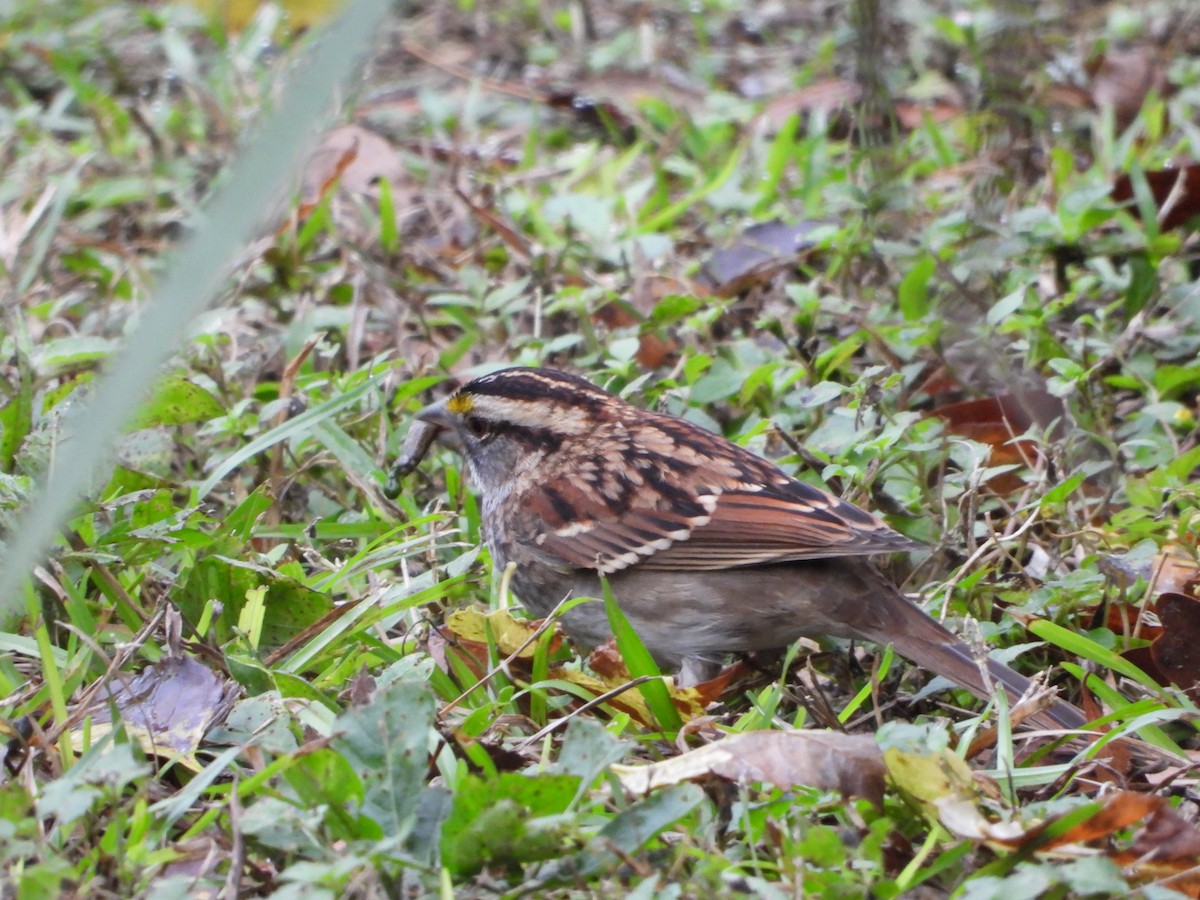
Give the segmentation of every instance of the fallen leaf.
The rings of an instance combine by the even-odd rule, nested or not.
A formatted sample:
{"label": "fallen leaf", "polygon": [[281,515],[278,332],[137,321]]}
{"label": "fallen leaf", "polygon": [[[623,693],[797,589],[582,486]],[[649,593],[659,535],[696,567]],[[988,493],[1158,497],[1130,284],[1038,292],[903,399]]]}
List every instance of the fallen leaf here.
{"label": "fallen leaf", "polygon": [[605,304],[593,314],[595,320],[610,329],[639,326],[639,347],[635,359],[646,369],[656,369],[673,363],[678,356],[679,344],[672,336],[658,333],[650,317],[657,304],[669,296],[680,295],[703,297],[709,293],[708,288],[694,281],[655,273],[646,273],[635,278],[626,297]]}
{"label": "fallen leaf", "polygon": [[896,787],[921,806],[930,820],[936,821],[941,815],[942,808],[959,809],[957,815],[961,819],[965,813],[958,806],[965,803],[973,806],[979,794],[972,771],[964,760],[947,748],[931,752],[912,752],[889,746],[882,755],[889,777]]}
{"label": "fallen leaf", "polygon": [[816,246],[810,234],[825,223],[806,220],[796,223],[773,221],[758,223],[747,228],[736,242],[728,247],[714,251],[701,268],[698,279],[720,296],[735,296],[787,269],[796,265],[802,255]]}
{"label": "fallen leaf", "polygon": [[894,111],[898,122],[902,128],[911,131],[921,127],[927,120],[937,124],[941,124],[963,115],[965,109],[961,103],[948,100],[937,100],[921,103],[901,100],[894,105]]}
{"label": "fallen leaf", "polygon": [[[506,657],[516,653],[523,659],[532,659],[536,650],[537,642],[534,638],[542,624],[541,620],[518,619],[506,610],[497,610],[485,613],[475,607],[452,611],[446,620],[446,627],[462,640],[487,648],[489,630],[500,653]],[[555,653],[562,645],[562,636],[556,632],[551,639],[550,652]]]}
{"label": "fallen leaf", "polygon": [[[693,720],[705,714],[707,707],[721,696],[734,674],[741,670],[735,666],[723,668],[713,679],[692,686],[680,687],[673,678],[665,678],[669,695],[684,722]],[[610,690],[631,681],[632,677],[613,639],[591,652],[588,659],[589,668],[599,676],[606,688]]]}
{"label": "fallen leaf", "polygon": [[1131,850],[1134,855],[1152,860],[1184,860],[1193,865],[1200,860],[1200,832],[1193,823],[1186,820],[1164,802],[1160,802],[1135,837]]}
{"label": "fallen leaf", "polygon": [[[1047,392],[1033,390],[1015,394],[1008,394],[963,401],[943,405],[929,411],[926,416],[939,418],[945,423],[947,432],[986,445],[990,448],[989,466],[1019,465],[1032,466],[1041,458],[1041,450],[1037,442],[1022,438],[1035,425],[1046,429],[1065,414],[1062,401]],[[988,487],[1000,494],[1024,487],[1024,480],[1017,472],[1005,472],[988,480]]]}
{"label": "fallen leaf", "polygon": [[1173,88],[1157,60],[1145,49],[1135,48],[1128,50],[1107,50],[1093,58],[1086,67],[1089,78],[1089,89],[1092,102],[1097,109],[1109,108],[1113,110],[1117,133],[1123,132],[1138,116],[1152,89],[1161,97],[1166,97],[1173,93]]}
{"label": "fallen leaf", "polygon": [[297,215],[301,218],[308,216],[335,183],[350,193],[364,195],[375,189],[381,179],[396,184],[406,178],[406,170],[392,144],[379,134],[355,123],[338,127],[327,133],[318,148],[311,154],[303,171]]}
{"label": "fallen leaf", "polygon": [[[1200,164],[1192,164],[1181,167],[1150,171],[1144,173],[1148,187],[1157,211],[1158,225],[1161,232],[1184,226],[1200,214]],[[1110,194],[1111,198],[1118,204],[1128,204],[1128,211],[1136,218],[1141,218],[1141,211],[1135,203],[1132,179],[1130,175],[1124,174],[1117,178]]]}
{"label": "fallen leaf", "polygon": [[[987,843],[995,849],[1005,848],[1026,855],[1038,854],[1053,858],[1089,856],[1102,853],[1125,870],[1126,877],[1143,882],[1152,880],[1161,881],[1191,897],[1200,897],[1200,831],[1171,808],[1164,797],[1119,790],[1105,798],[1103,803],[1093,804],[1091,811],[1075,809],[1050,818],[1030,828],[1024,828],[1016,821],[997,823],[987,821],[973,805],[962,799],[943,805],[942,825],[957,836]],[[1121,837],[1122,832],[1141,821],[1145,821],[1131,842]]]}
{"label": "fallen leaf", "polygon": [[1053,826],[1071,813],[1049,819],[1028,831],[1012,845],[1019,849],[1035,849],[1043,851],[1060,848],[1070,845],[1083,844],[1107,838],[1116,832],[1137,822],[1159,809],[1164,801],[1159,797],[1127,791],[1119,791],[1109,797],[1098,811],[1058,834],[1053,833]]}
{"label": "fallen leaf", "polygon": [[1162,633],[1150,644],[1151,657],[1165,684],[1174,684],[1186,692],[1195,701],[1200,699],[1200,602],[1194,597],[1178,593],[1170,592],[1157,597],[1154,606],[1162,626]]}
{"label": "fallen leaf", "polygon": [[844,111],[858,104],[862,98],[862,86],[857,82],[840,78],[828,78],[813,82],[799,89],[777,96],[767,104],[760,117],[772,131],[779,131],[794,115],[806,115],[816,112],[828,114]]}
{"label": "fallen leaf", "polygon": [[[148,755],[179,758],[196,772],[201,768],[191,757],[210,728],[224,717],[231,705],[237,686],[189,656],[169,657],[149,666],[136,676],[106,687],[88,709],[76,712],[75,716],[80,722],[89,717],[91,740],[111,729],[113,708],[129,735],[134,738]],[[75,728],[72,733],[76,744],[82,745],[83,728]]]}

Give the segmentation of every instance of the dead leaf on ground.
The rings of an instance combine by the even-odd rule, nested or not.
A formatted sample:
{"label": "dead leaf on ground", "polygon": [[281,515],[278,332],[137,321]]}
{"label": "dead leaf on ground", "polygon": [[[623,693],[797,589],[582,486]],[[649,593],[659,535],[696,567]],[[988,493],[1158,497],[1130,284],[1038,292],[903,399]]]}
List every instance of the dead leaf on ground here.
{"label": "dead leaf on ground", "polygon": [[[672,678],[667,679],[668,693],[684,721],[691,721],[702,715],[710,704],[720,699],[733,677],[744,670],[736,664],[723,668],[711,679],[692,686],[682,687]],[[633,679],[617,647],[615,640],[610,640],[590,653],[587,664],[611,690]]]}
{"label": "dead leaf on ground", "polygon": [[[1020,393],[981,398],[943,405],[929,411],[926,416],[939,418],[945,423],[947,432],[990,447],[989,466],[1017,465],[1032,467],[1041,459],[1041,451],[1037,442],[1021,437],[1035,425],[1046,429],[1065,414],[1062,401],[1047,392],[1032,390]],[[1006,472],[991,478],[987,486],[999,494],[1018,490],[1024,486],[1026,480],[1017,472]]]}
{"label": "dead leaf on ground", "polygon": [[[1052,817],[1027,829],[1016,820],[994,821],[984,815],[978,806],[961,797],[942,804],[940,821],[953,835],[989,844],[994,849],[1004,849],[1025,854],[1044,854],[1053,858],[1105,855],[1126,871],[1127,876],[1142,881],[1170,879],[1170,886],[1193,897],[1200,897],[1200,831],[1171,808],[1165,797],[1119,790],[1110,795],[1083,819],[1064,828],[1062,824],[1079,814],[1074,810]],[[1120,833],[1140,822],[1144,824],[1130,841]]]}
{"label": "dead leaf on ground", "polygon": [[1136,857],[1146,857],[1150,860],[1195,860],[1200,857],[1200,833],[1194,823],[1184,819],[1159,798],[1154,798],[1160,801],[1136,836],[1131,851]]}
{"label": "dead leaf on ground", "polygon": [[841,78],[827,78],[813,82],[798,89],[777,96],[768,103],[761,114],[761,118],[769,127],[771,131],[778,131],[795,115],[805,116],[814,113],[833,114],[848,110],[862,100],[862,87],[857,82]]}
{"label": "dead leaf on ground", "polygon": [[[505,609],[485,613],[473,607],[452,611],[446,621],[446,627],[461,640],[487,648],[489,631],[492,636],[500,653],[506,657],[519,652],[519,658],[532,660],[538,643],[534,638],[542,624],[541,620],[518,619]],[[556,652],[562,646],[562,636],[556,632],[550,639],[550,653]]]}
{"label": "dead leaf on ground", "polygon": [[[1165,231],[1182,227],[1200,215],[1200,163],[1178,167],[1144,172],[1144,176],[1156,209],[1159,229]],[[1113,201],[1119,204],[1128,204],[1128,211],[1136,218],[1141,218],[1141,211],[1134,201],[1133,179],[1129,174],[1123,174],[1116,179],[1110,195]]]}
{"label": "dead leaf on ground", "polygon": [[[444,628],[457,639],[452,643],[437,633],[430,636],[429,653],[443,671],[453,671],[450,656],[481,679],[489,669],[488,634],[489,629],[503,658],[518,654],[509,667],[527,679],[530,675],[529,665],[538,642],[529,640],[541,625],[541,621],[517,619],[504,609],[488,613],[468,608],[451,613]],[[618,654],[615,659],[606,656],[602,647],[589,660],[599,678],[571,667],[552,666],[546,677],[580,687],[594,696],[606,694],[631,682],[632,678]],[[678,688],[670,677],[663,677],[671,698],[683,721],[688,722],[704,715],[709,704],[721,694],[729,679],[729,674],[704,684],[687,688]],[[626,713],[643,725],[655,728],[657,720],[636,688],[630,688],[605,701],[607,705]],[[550,648],[552,656],[562,645],[562,636],[555,632]]]}
{"label": "dead leaf on ground", "polygon": [[796,223],[787,223],[775,220],[752,225],[745,229],[740,238],[730,246],[713,252],[700,270],[698,280],[719,296],[729,297],[738,295],[796,264],[805,253],[817,246],[810,235],[825,223],[807,220]]}
{"label": "dead leaf on ground", "polygon": [[703,780],[713,776],[740,784],[765,783],[786,790],[802,785],[868,799],[877,807],[882,807],[885,770],[881,753],[872,736],[843,734],[839,732],[797,730],[736,734],[662,762],[641,766],[612,765],[612,769],[627,790],[641,794],[654,789],[687,781]]}
{"label": "dead leaf on ground", "polygon": [[893,107],[898,122],[903,129],[912,131],[922,126],[927,120],[937,124],[942,124],[962,115],[964,111],[963,103],[945,99],[940,99],[929,102],[899,101]]}
{"label": "dead leaf on ground", "polygon": [[656,369],[675,363],[680,345],[670,334],[657,332],[650,320],[651,313],[660,301],[671,295],[707,296],[709,292],[707,287],[691,280],[655,273],[648,273],[636,276],[626,298],[606,303],[593,314],[594,319],[609,329],[639,327],[639,347],[635,357],[640,365],[648,369]]}
{"label": "dead leaf on ground", "polygon": [[882,754],[888,776],[899,790],[920,806],[931,821],[939,819],[942,807],[948,804],[966,804],[973,807],[980,796],[972,771],[964,760],[947,748],[932,752],[912,752],[889,746]]}
{"label": "dead leaf on ground", "polygon": [[1149,646],[1136,646],[1123,651],[1121,655],[1140,668],[1162,686],[1177,685],[1195,699],[1200,698],[1200,600],[1196,596],[1200,570],[1193,556],[1184,547],[1169,545],[1151,559],[1135,554],[1109,554],[1099,558],[1101,570],[1120,586],[1127,586],[1140,578],[1149,584],[1145,598],[1140,605],[1112,601],[1095,608],[1090,627],[1105,627],[1128,640],[1139,639],[1152,641]]}
{"label": "dead leaf on ground", "polygon": [[1150,654],[1156,671],[1149,672],[1162,684],[1179,686],[1193,701],[1200,701],[1200,600],[1193,596],[1172,592],[1158,596],[1154,606],[1162,626],[1161,634],[1151,643]]}
{"label": "dead leaf on ground", "polygon": [[303,171],[298,212],[301,218],[308,216],[334,184],[340,182],[341,188],[354,194],[364,195],[375,189],[382,179],[396,185],[406,177],[406,169],[392,144],[379,134],[357,124],[349,124],[330,130],[310,157]]}
{"label": "dead leaf on ground", "polygon": [[1104,574],[1122,587],[1130,585],[1140,578],[1149,585],[1149,596],[1153,597],[1163,593],[1175,592],[1195,595],[1200,579],[1200,568],[1191,549],[1185,545],[1169,543],[1158,553],[1151,557],[1135,553],[1122,554],[1118,553],[1107,554],[1099,558],[1099,565]]}
{"label": "dead leaf on ground", "polygon": [[[198,771],[200,767],[191,757],[210,728],[224,718],[238,689],[235,685],[188,655],[168,658],[149,666],[136,676],[107,687],[89,709],[76,712],[75,716],[80,722],[89,717],[91,741],[110,730],[114,707],[125,729],[139,744],[147,754],[165,757],[179,756],[186,765]],[[72,732],[77,744],[83,741],[82,726]]]}
{"label": "dead leaf on ground", "polygon": [[1085,68],[1089,77],[1089,92],[1092,103],[1096,109],[1112,108],[1118,133],[1123,132],[1138,116],[1152,89],[1161,97],[1168,97],[1174,90],[1158,60],[1145,47],[1126,50],[1109,49],[1091,59]]}

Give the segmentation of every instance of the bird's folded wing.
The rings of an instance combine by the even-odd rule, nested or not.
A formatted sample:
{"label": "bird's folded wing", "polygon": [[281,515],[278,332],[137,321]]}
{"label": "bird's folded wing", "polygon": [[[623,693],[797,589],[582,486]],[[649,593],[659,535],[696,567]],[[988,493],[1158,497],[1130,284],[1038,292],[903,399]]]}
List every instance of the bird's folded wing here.
{"label": "bird's folded wing", "polygon": [[597,569],[607,575],[634,565],[657,570],[714,570],[777,562],[875,554],[916,549],[919,545],[894,531],[881,520],[825,492],[804,483],[789,479],[766,487],[742,485],[730,490],[711,489],[691,494],[673,493],[667,502],[658,494],[653,507],[631,504],[617,510],[603,504],[592,492],[568,483],[542,484],[523,499],[525,513],[543,520],[536,541],[541,553],[572,567]]}

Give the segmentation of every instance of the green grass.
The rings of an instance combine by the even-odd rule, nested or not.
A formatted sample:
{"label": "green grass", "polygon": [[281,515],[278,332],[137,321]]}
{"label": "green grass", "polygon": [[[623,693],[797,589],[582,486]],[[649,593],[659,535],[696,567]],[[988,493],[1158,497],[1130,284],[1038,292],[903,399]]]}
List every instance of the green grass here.
{"label": "green grass", "polygon": [[[1097,855],[1062,866],[1036,844],[1097,816],[1096,775],[1176,802],[1189,796],[1185,780],[1144,781],[1145,758],[1106,759],[1114,736],[1134,733],[1163,750],[1196,748],[1194,701],[1154,677],[1191,643],[1186,632],[1146,653],[1168,550],[1180,554],[1172,588],[1187,589],[1196,553],[1200,313],[1184,231],[1158,229],[1143,173],[1196,156],[1196,71],[1182,51],[1169,70],[1176,88],[1118,131],[1112,114],[1055,99],[1082,47],[1157,33],[1187,4],[1118,10],[1081,26],[1068,5],[887,14],[890,42],[859,54],[850,13],[765,9],[759,22],[732,5],[591,8],[457,4],[388,25],[364,79],[341,91],[339,119],[383,140],[359,146],[338,190],[278,189],[336,78],[322,51],[350,65],[335,36],[294,35],[267,11],[237,34],[186,5],[16,1],[0,45],[0,267],[0,540],[4,540],[0,633],[0,880],[14,896],[131,896],[194,891],[364,896],[509,894],[901,896],[921,886],[949,897],[1168,894],[1163,872],[1117,863],[1143,823],[1099,835]],[[1085,682],[1112,732],[1057,753],[1030,753],[1005,724],[983,752],[967,755],[997,714],[881,647],[800,644],[711,702],[669,688],[615,605],[608,609],[629,674],[599,676],[554,634],[496,614],[470,633],[459,611],[501,607],[508,587],[480,547],[479,508],[456,458],[437,450],[390,500],[382,488],[412,416],[446,381],[500,363],[569,366],[641,405],[687,417],[880,514],[931,549],[890,570],[933,613],[1078,700]],[[878,729],[930,771],[975,773],[919,800],[896,771],[881,806],[825,788],[689,779],[634,795],[608,767],[671,760],[720,736],[795,728]],[[949,403],[1035,389],[1063,405],[1024,434],[1048,460],[1032,470],[943,419]],[[871,63],[897,102],[959,97],[957,115],[891,127],[865,104],[780,115],[770,104]],[[804,237],[803,252],[715,288],[704,272],[715,250],[748,243],[746,229],[775,219]],[[1049,826],[1008,848],[955,831],[964,821]],[[1131,172],[1140,219],[1108,198],[1118,173]],[[329,153],[302,164],[311,184],[331,179]],[[589,103],[538,100],[564,86]],[[162,304],[215,297],[207,313]],[[177,665],[195,660],[221,689]]]}

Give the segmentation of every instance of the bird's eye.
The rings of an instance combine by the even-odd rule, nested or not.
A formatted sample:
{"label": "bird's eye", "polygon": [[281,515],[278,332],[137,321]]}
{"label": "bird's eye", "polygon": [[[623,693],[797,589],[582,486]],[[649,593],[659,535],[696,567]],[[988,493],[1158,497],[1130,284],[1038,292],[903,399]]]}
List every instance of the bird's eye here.
{"label": "bird's eye", "polygon": [[470,433],[477,438],[482,439],[488,436],[490,432],[486,421],[480,417],[476,416],[470,416],[465,419],[465,424]]}

